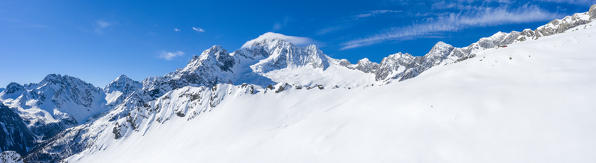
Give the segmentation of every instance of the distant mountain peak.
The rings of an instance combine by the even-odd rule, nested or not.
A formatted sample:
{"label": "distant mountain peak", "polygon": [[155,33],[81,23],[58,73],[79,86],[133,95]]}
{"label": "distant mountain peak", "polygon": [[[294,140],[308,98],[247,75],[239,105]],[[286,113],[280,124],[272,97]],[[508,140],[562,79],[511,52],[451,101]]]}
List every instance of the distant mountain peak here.
{"label": "distant mountain peak", "polygon": [[[232,56],[224,49],[220,45],[215,45],[204,51],[198,56],[194,56],[192,60],[181,70],[177,74],[184,73],[193,73],[202,69],[206,68],[211,69],[218,68],[223,71],[229,71],[234,64],[234,60]],[[219,71],[217,70],[210,70],[213,71]]]}
{"label": "distant mountain peak", "polygon": [[451,50],[455,47],[451,45],[441,41],[440,41],[436,43],[431,49],[428,54],[440,53],[443,52],[443,53]]}
{"label": "distant mountain peak", "polygon": [[132,79],[125,75],[120,75],[114,80],[105,87],[104,90],[106,92],[120,91],[124,91],[140,89],[142,86],[143,85],[139,82]]}
{"label": "distant mountain peak", "polygon": [[104,89],[104,91],[106,95],[105,99],[108,105],[118,104],[123,101],[126,97],[135,92],[142,89],[142,83],[134,80],[125,75],[120,75],[113,81],[107,85]]}
{"label": "distant mountain peak", "polygon": [[65,86],[72,85],[84,85],[87,87],[96,87],[91,84],[84,81],[76,77],[71,76],[67,75],[54,74],[50,74],[46,76],[39,84],[46,84],[61,85]]}
{"label": "distant mountain peak", "polygon": [[127,76],[123,74],[119,75],[114,81],[129,80],[133,80]]}
{"label": "distant mountain peak", "polygon": [[19,84],[15,82],[12,82],[8,84],[5,90],[7,94],[10,94],[17,93],[21,92],[25,90],[24,86]]}

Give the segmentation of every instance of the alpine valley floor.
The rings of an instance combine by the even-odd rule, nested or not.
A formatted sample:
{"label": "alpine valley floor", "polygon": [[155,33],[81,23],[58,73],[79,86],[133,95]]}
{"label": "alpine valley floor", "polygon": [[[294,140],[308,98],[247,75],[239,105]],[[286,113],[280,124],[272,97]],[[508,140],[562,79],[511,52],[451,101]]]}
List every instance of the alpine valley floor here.
{"label": "alpine valley floor", "polygon": [[88,150],[67,158],[67,162],[451,162],[455,163],[474,162],[521,162],[596,162],[596,99],[596,28],[596,23],[592,22],[569,30],[563,33],[512,44],[505,48],[488,49],[469,59],[453,64],[433,67],[415,78],[380,86],[330,89],[291,89],[279,93],[231,94],[212,110],[194,119],[172,118],[166,123],[155,123],[147,132],[137,132],[112,142],[104,149],[97,151]]}

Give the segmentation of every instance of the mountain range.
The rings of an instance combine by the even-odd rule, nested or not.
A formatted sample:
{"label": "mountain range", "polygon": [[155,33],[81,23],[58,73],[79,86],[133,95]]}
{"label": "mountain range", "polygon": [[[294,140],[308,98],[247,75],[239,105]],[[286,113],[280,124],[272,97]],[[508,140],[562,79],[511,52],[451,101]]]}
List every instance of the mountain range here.
{"label": "mountain range", "polygon": [[[304,46],[294,44],[291,36],[269,32],[245,43],[240,49],[230,52],[219,45],[214,46],[193,57],[187,65],[163,76],[149,77],[142,81],[135,81],[124,75],[120,76],[103,88],[97,87],[78,78],[66,75],[50,74],[38,83],[25,84],[11,83],[0,90],[0,123],[3,130],[0,130],[0,159],[12,159],[18,161],[35,162],[80,161],[103,151],[114,150],[113,146],[122,146],[128,142],[143,141],[137,137],[158,132],[171,125],[182,125],[184,121],[193,122],[208,118],[216,110],[236,105],[228,99],[233,99],[241,101],[245,98],[255,98],[252,106],[244,106],[249,108],[268,107],[267,103],[283,108],[287,104],[277,104],[281,101],[289,101],[288,105],[303,98],[313,100],[312,108],[330,108],[334,107],[313,103],[322,101],[306,97],[322,97],[339,94],[356,94],[368,90],[380,91],[384,88],[393,88],[420,76],[430,77],[426,72],[433,70],[438,71],[465,62],[469,64],[470,60],[487,61],[487,53],[500,50],[512,50],[514,46],[555,39],[559,35],[580,31],[592,31],[593,20],[596,19],[596,4],[588,11],[552,21],[534,30],[528,29],[506,33],[499,32],[489,37],[482,38],[466,47],[455,47],[443,42],[437,42],[425,56],[413,56],[407,53],[395,53],[386,57],[378,64],[365,58],[353,64],[344,59],[336,59],[328,56],[314,44]],[[294,110],[285,113],[288,118],[273,116],[282,126],[296,123],[307,118],[310,113],[317,110],[305,109],[304,113]],[[245,119],[247,124],[260,124],[261,120],[231,116],[234,118]],[[253,132],[250,126],[233,126],[240,131]],[[256,113],[246,112],[243,116],[260,116],[273,113]],[[218,133],[219,130],[209,128],[211,132]],[[461,73],[456,71],[446,71],[453,74]],[[436,110],[432,103],[429,110]],[[509,55],[505,61],[514,59]],[[367,95],[376,96],[371,93],[361,93]],[[341,130],[340,126],[331,130]],[[464,80],[477,80],[471,77]],[[406,88],[395,88],[398,91]],[[532,54],[528,58],[537,57]],[[336,97],[342,99],[348,97]]]}

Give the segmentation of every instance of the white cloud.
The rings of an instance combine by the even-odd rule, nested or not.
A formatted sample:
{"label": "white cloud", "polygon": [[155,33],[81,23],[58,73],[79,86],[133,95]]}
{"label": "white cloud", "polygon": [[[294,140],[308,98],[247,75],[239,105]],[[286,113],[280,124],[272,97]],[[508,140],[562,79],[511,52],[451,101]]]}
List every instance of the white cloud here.
{"label": "white cloud", "polygon": [[286,15],[282,21],[276,22],[273,24],[272,30],[274,31],[278,31],[282,29],[283,27],[287,26],[287,25],[290,21],[290,17],[287,17]]}
{"label": "white cloud", "polygon": [[171,60],[176,57],[183,56],[184,54],[184,52],[180,51],[169,52],[165,51],[161,53],[159,57],[166,60]]}
{"label": "white cloud", "polygon": [[317,35],[323,35],[333,32],[341,30],[347,28],[347,26],[345,25],[341,26],[343,25],[337,25],[339,26],[334,26],[328,27],[321,29],[316,32]]}
{"label": "white cloud", "polygon": [[174,30],[173,28],[174,32],[180,32],[182,30],[178,28],[174,28]]}
{"label": "white cloud", "polygon": [[193,30],[197,32],[205,32],[205,30],[199,27],[192,27],[192,31]]}
{"label": "white cloud", "polygon": [[563,3],[579,5],[591,5],[596,3],[596,0],[538,0],[536,1],[548,2],[559,3]]}
{"label": "white cloud", "polygon": [[106,28],[112,25],[112,24],[106,21],[102,20],[97,20],[96,23],[99,28]]}
{"label": "white cloud", "polygon": [[95,26],[94,31],[99,34],[102,34],[105,29],[113,25],[113,23],[103,20],[96,20],[94,26]]}
{"label": "white cloud", "polygon": [[356,15],[354,17],[357,19],[365,18],[374,16],[383,14],[396,13],[402,12],[403,11],[395,10],[371,10],[373,11],[368,11],[368,12]]}
{"label": "white cloud", "polygon": [[315,43],[315,41],[309,38],[305,37],[292,36],[288,36],[283,38],[284,40],[290,42],[295,45],[299,46],[303,46],[313,44]]}
{"label": "white cloud", "polygon": [[402,40],[417,37],[431,36],[441,32],[456,31],[467,28],[474,27],[490,26],[517,23],[531,22],[549,20],[561,16],[561,15],[545,11],[535,6],[523,6],[514,10],[509,10],[505,8],[485,8],[469,13],[453,13],[438,17],[427,22],[404,27],[395,27],[390,29],[385,32],[370,36],[365,38],[349,41],[342,44],[342,50],[354,48],[371,45],[390,40]]}
{"label": "white cloud", "polygon": [[275,31],[280,30],[282,28],[282,24],[280,23],[274,23],[273,27],[271,28]]}
{"label": "white cloud", "polygon": [[312,44],[316,44],[317,43],[313,40],[307,37],[289,36],[277,33],[271,32],[267,32],[254,39],[247,42],[242,46],[243,48],[248,47],[252,45],[257,42],[260,42],[264,40],[278,39],[290,42],[291,43],[298,46],[303,46]]}

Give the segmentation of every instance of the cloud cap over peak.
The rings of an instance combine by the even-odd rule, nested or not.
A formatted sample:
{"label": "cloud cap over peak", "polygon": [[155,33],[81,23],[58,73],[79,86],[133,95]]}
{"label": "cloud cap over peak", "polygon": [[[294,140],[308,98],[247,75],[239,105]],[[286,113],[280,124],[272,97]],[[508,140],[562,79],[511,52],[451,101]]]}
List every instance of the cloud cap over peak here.
{"label": "cloud cap over peak", "polygon": [[298,46],[302,46],[306,45],[313,44],[316,42],[311,39],[306,37],[293,36],[289,36],[278,33],[271,32],[267,32],[252,40],[248,41],[242,45],[242,48],[247,48],[252,46],[256,43],[266,41],[277,40],[281,40],[286,41]]}

